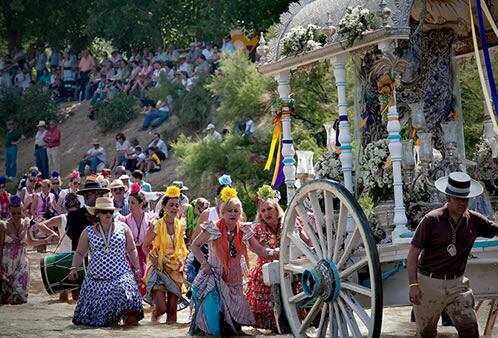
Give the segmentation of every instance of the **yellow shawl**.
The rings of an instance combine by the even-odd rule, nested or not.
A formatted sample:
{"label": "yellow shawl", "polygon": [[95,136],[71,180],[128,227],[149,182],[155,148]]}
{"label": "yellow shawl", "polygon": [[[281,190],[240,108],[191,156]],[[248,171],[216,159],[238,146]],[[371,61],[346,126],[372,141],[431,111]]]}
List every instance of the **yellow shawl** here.
{"label": "yellow shawl", "polygon": [[169,270],[173,271],[177,271],[183,268],[188,252],[185,243],[184,238],[185,224],[177,218],[175,218],[175,228],[173,253],[167,255],[167,251],[171,251],[171,238],[167,231],[166,216],[156,221],[154,225],[156,229],[156,235],[153,244],[153,248],[150,253],[158,257],[158,269],[161,271]]}

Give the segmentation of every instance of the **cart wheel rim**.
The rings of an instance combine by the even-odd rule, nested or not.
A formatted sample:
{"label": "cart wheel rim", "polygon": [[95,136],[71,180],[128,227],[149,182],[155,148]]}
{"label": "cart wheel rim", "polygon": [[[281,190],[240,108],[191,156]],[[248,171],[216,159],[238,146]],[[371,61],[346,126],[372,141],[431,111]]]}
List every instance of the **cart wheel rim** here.
{"label": "cart wheel rim", "polygon": [[[347,189],[335,181],[325,180],[316,180],[307,183],[297,190],[285,215],[280,247],[280,284],[284,309],[291,328],[295,336],[341,337],[346,336],[361,337],[366,330],[368,337],[379,337],[382,321],[382,283],[379,259],[376,244],[367,219],[358,203]],[[302,231],[298,232],[298,224],[302,224]],[[306,242],[301,236],[308,237]],[[368,280],[370,287],[364,282]]]}

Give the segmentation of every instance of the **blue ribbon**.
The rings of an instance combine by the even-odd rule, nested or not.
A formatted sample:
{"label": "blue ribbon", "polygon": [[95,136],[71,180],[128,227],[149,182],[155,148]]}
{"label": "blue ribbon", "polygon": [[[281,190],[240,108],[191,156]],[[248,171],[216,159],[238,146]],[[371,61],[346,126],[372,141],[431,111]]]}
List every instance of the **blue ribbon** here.
{"label": "blue ribbon", "polygon": [[476,0],[476,5],[478,17],[479,27],[483,53],[485,61],[486,69],[488,75],[488,79],[492,98],[495,108],[495,113],[498,119],[498,95],[492,69],[491,64],[485,30],[481,5],[480,0]]}

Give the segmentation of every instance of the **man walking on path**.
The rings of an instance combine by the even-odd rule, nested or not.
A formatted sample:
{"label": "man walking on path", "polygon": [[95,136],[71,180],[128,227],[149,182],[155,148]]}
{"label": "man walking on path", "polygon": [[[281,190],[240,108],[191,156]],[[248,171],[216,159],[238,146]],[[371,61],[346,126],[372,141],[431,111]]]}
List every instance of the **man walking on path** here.
{"label": "man walking on path", "polygon": [[16,178],[16,174],[17,166],[16,168],[17,154],[17,144],[24,138],[21,134],[16,128],[15,121],[7,121],[7,127],[8,131],[6,135],[5,143],[6,151],[6,162],[5,160],[6,168],[6,173],[7,178],[12,179]]}
{"label": "man walking on path", "polygon": [[42,173],[42,178],[47,179],[49,178],[48,173],[48,163],[47,150],[46,150],[44,138],[47,131],[46,129],[46,125],[45,121],[41,120],[37,126],[38,130],[35,136],[35,155],[36,165]]}
{"label": "man walking on path", "polygon": [[468,210],[469,199],[479,195],[483,192],[483,188],[479,183],[463,172],[454,172],[446,176],[438,179],[435,184],[438,190],[446,194],[447,202],[443,207],[434,210],[425,215],[417,228],[411,244],[407,260],[407,266],[409,282],[409,298],[414,307],[417,329],[417,337],[437,337],[437,323],[442,311],[446,310],[461,337],[479,337],[478,327],[474,305],[474,299],[472,291],[469,286],[469,281],[464,275],[468,256],[477,237],[484,237],[491,238],[498,235],[498,224],[489,220],[479,213]]}
{"label": "man walking on path", "polygon": [[45,134],[44,139],[45,144],[47,151],[48,160],[50,171],[60,172],[60,156],[59,149],[61,141],[61,133],[57,125],[55,120],[49,120],[49,127]]}

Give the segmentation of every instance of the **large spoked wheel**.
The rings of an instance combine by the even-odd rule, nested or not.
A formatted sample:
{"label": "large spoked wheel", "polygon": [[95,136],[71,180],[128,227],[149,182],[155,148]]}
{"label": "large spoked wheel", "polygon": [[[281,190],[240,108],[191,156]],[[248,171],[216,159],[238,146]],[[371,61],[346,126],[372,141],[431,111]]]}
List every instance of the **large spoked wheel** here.
{"label": "large spoked wheel", "polygon": [[294,335],[301,337],[311,336],[322,337],[362,337],[362,333],[367,332],[368,337],[379,337],[382,323],[382,283],[379,259],[375,241],[366,217],[361,208],[349,191],[337,182],[328,180],[316,180],[303,185],[295,194],[286,213],[280,247],[280,278],[283,303],[287,318]]}

